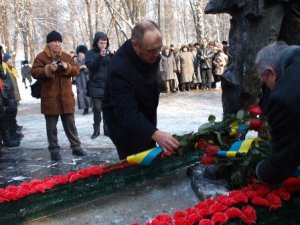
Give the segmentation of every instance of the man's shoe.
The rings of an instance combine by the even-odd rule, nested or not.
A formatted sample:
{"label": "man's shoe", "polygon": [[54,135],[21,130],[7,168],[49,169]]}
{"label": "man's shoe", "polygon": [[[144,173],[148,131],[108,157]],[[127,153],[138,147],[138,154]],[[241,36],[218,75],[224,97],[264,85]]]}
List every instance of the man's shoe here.
{"label": "man's shoe", "polygon": [[52,152],[50,153],[51,155],[51,160],[54,161],[61,161],[61,156],[59,152]]}
{"label": "man's shoe", "polygon": [[77,150],[73,150],[72,153],[73,155],[78,156],[85,156],[88,154],[86,152],[81,149]]}

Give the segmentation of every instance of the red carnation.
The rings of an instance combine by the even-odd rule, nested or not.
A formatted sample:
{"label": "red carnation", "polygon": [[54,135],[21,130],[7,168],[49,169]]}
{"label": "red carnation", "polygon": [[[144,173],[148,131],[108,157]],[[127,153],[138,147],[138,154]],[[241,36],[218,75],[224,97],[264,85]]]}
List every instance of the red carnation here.
{"label": "red carnation", "polygon": [[53,177],[55,180],[57,184],[64,184],[68,183],[68,180],[66,176],[61,175],[57,175]]}
{"label": "red carnation", "polygon": [[205,149],[205,148],[207,145],[206,141],[202,139],[200,139],[195,145],[195,149]]}
{"label": "red carnation", "polygon": [[199,215],[203,216],[201,217],[210,216],[211,215],[211,211],[208,209],[199,209],[198,211]]}
{"label": "red carnation", "polygon": [[222,204],[226,206],[229,206],[230,204],[231,199],[230,199],[228,195],[221,195],[217,197],[216,196],[216,200]]}
{"label": "red carnation", "polygon": [[91,174],[89,168],[84,168],[86,169],[82,169],[76,172],[83,178],[86,178],[91,176]]}
{"label": "red carnation", "polygon": [[7,200],[5,201],[17,200],[18,198],[16,193],[14,192],[7,191],[4,195],[4,198]]}
{"label": "red carnation", "polygon": [[247,197],[244,193],[239,193],[241,194],[235,194],[235,195],[231,197],[230,201],[230,205],[233,205],[241,203],[246,203],[248,202],[248,198]]}
{"label": "red carnation", "polygon": [[219,212],[215,213],[212,217],[212,221],[215,223],[219,223],[217,224],[221,225],[225,224],[228,220],[229,219],[227,215],[225,213],[221,212]]}
{"label": "red carnation", "polygon": [[252,224],[254,224],[256,220],[256,212],[254,208],[250,206],[244,206],[242,209],[243,214],[241,218],[243,222],[249,225]]}
{"label": "red carnation", "polygon": [[217,202],[212,205],[211,206],[209,209],[212,213],[213,214],[219,212],[224,212],[222,211],[226,210],[227,206],[224,205],[218,202]]}
{"label": "red carnation", "polygon": [[258,105],[250,105],[248,108],[248,110],[250,114],[250,115],[255,116],[260,115],[262,114],[262,110],[260,106]]}
{"label": "red carnation", "polygon": [[101,167],[97,166],[93,166],[89,168],[91,174],[94,175],[102,175],[103,171],[104,170],[99,168]]}
{"label": "red carnation", "polygon": [[135,222],[130,225],[141,225],[139,223]]}
{"label": "red carnation", "polygon": [[204,155],[204,156],[201,157],[201,163],[205,165],[208,165],[215,164],[215,161],[213,157]]}
{"label": "red carnation", "polygon": [[46,185],[42,183],[38,184],[37,184],[33,186],[32,185],[31,193],[44,193],[46,189]]}
{"label": "red carnation", "polygon": [[31,190],[31,186],[30,183],[26,182],[24,182],[20,184],[19,188],[24,189],[30,191]]}
{"label": "red carnation", "polygon": [[228,208],[225,212],[226,214],[229,218],[241,218],[243,213],[242,212],[239,208],[233,207]]}
{"label": "red carnation", "polygon": [[206,202],[199,202],[195,207],[195,208],[200,209],[208,209],[209,208],[209,204],[205,201]]}
{"label": "red carnation", "polygon": [[0,188],[0,196],[3,196],[5,192],[6,191],[2,188]]}
{"label": "red carnation", "polygon": [[194,224],[194,223],[199,221],[203,218],[202,217],[201,215],[196,213],[193,213],[187,216],[187,220],[189,223],[190,224]]}
{"label": "red carnation", "polygon": [[16,194],[18,198],[19,199],[29,196],[30,194],[29,190],[24,189],[20,188],[19,189]]}
{"label": "red carnation", "polygon": [[2,196],[0,196],[0,203],[4,202],[6,199]]}
{"label": "red carnation", "polygon": [[267,187],[262,185],[256,185],[255,188],[256,194],[259,196],[264,196],[271,192],[270,188]]}
{"label": "red carnation", "polygon": [[75,173],[69,178],[69,182],[72,183],[76,181],[82,177],[77,173]]}
{"label": "red carnation", "polygon": [[199,224],[200,225],[214,225],[216,224],[212,221],[208,219],[204,219],[200,221]]}
{"label": "red carnation", "polygon": [[219,150],[219,146],[211,145],[210,145],[205,148],[205,152],[207,156],[215,156],[216,154]]}
{"label": "red carnation", "polygon": [[77,173],[74,171],[70,171],[72,172],[69,172],[65,175],[68,180],[75,174]]}
{"label": "red carnation", "polygon": [[176,220],[180,218],[185,218],[186,217],[186,213],[183,211],[177,211],[173,214],[173,218]]}
{"label": "red carnation", "polygon": [[48,188],[48,190],[53,188],[53,187],[57,185],[57,183],[55,179],[49,179],[45,181],[44,182],[44,183],[46,187],[47,190]]}
{"label": "red carnation", "polygon": [[155,220],[162,222],[169,223],[173,222],[172,221],[171,215],[170,217],[168,214],[160,214],[161,215],[157,215],[155,218]]}
{"label": "red carnation", "polygon": [[252,203],[255,205],[262,206],[268,206],[269,204],[267,200],[261,197],[257,196],[256,196],[252,199]]}
{"label": "red carnation", "polygon": [[273,192],[280,197],[282,199],[286,201],[288,201],[290,198],[290,193],[285,190],[287,189],[281,188],[278,189]]}
{"label": "red carnation", "polygon": [[175,222],[171,224],[175,225],[189,225],[189,223],[185,218],[180,218],[180,219],[173,221]]}
{"label": "red carnation", "polygon": [[5,189],[6,192],[17,192],[18,188],[17,186],[13,185],[8,185]]}
{"label": "red carnation", "polygon": [[282,205],[281,199],[277,195],[273,193],[269,193],[267,196],[267,200],[269,203],[269,209],[277,209],[281,207]]}
{"label": "red carnation", "polygon": [[259,119],[250,119],[249,130],[259,131],[263,128],[264,124],[264,121],[263,121]]}

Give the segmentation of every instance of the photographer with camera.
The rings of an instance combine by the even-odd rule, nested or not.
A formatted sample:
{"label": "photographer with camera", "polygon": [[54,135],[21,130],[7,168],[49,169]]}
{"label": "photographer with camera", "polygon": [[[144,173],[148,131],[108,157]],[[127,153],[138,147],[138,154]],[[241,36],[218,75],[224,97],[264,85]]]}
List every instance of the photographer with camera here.
{"label": "photographer with camera", "polygon": [[32,76],[36,79],[40,79],[41,83],[41,113],[45,115],[47,135],[49,145],[48,148],[50,152],[52,160],[57,161],[61,160],[61,157],[59,153],[60,147],[58,144],[57,135],[57,125],[58,119],[60,116],[64,129],[65,133],[70,143],[70,146],[72,150],[72,154],[76,156],[85,156],[86,152],[81,149],[81,144],[79,140],[74,118],[75,102],[74,94],[72,88],[71,78],[79,75],[79,69],[68,53],[62,51],[62,37],[60,33],[54,30],[47,35],[46,40],[47,44],[42,52],[38,54],[33,63],[32,70]]}
{"label": "photographer with camera", "polygon": [[[108,38],[106,34],[102,32],[97,32],[94,36],[92,48],[88,51],[86,56],[85,63],[89,70],[89,80],[87,86],[87,96],[91,97],[92,99],[94,117],[94,121],[93,128],[94,126],[94,131],[90,139],[94,139],[100,135],[100,125],[102,117],[101,115],[102,107],[102,102],[104,95],[104,89],[106,80],[107,72],[108,65],[112,56],[112,55],[108,50],[109,42]],[[104,120],[103,125],[104,135],[108,136],[106,125]]]}

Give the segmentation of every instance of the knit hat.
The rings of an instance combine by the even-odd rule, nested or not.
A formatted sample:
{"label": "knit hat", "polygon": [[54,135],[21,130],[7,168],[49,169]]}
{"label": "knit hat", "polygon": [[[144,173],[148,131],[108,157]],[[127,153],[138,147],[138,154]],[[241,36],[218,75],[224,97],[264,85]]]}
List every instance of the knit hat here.
{"label": "knit hat", "polygon": [[76,54],[78,55],[80,52],[86,54],[88,50],[86,46],[84,45],[79,45],[76,49]]}
{"label": "knit hat", "polygon": [[46,37],[46,42],[49,43],[54,41],[58,41],[62,42],[62,37],[60,33],[54,30],[50,32]]}
{"label": "knit hat", "polygon": [[11,55],[7,53],[4,53],[3,56],[3,61],[6,62],[11,58]]}

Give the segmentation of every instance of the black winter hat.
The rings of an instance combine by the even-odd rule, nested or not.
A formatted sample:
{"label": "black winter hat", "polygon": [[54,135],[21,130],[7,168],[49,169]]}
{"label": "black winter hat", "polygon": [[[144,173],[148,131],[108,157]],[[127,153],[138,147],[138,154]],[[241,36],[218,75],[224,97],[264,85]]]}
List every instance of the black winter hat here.
{"label": "black winter hat", "polygon": [[62,35],[58,32],[54,30],[52,31],[48,34],[46,38],[46,42],[49,43],[53,41],[58,41],[62,42]]}
{"label": "black winter hat", "polygon": [[84,45],[79,45],[76,49],[76,54],[78,55],[79,52],[86,54],[88,50],[86,46]]}

